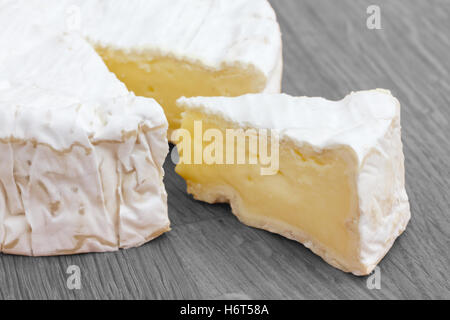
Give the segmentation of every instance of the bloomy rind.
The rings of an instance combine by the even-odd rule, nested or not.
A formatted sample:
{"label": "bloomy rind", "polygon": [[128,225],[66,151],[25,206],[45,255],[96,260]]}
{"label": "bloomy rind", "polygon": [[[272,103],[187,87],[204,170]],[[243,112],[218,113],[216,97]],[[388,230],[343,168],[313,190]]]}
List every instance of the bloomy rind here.
{"label": "bloomy rind", "polygon": [[[65,99],[42,89],[22,87],[16,87],[2,90],[0,122],[4,122],[0,131],[0,156],[2,164],[0,171],[0,251],[10,254],[41,256],[110,251],[138,246],[169,230],[170,226],[167,213],[167,195],[163,183],[163,163],[168,151],[166,136],[167,122],[160,107],[153,101],[132,96],[117,98],[97,104],[77,104],[66,106],[62,102],[70,103],[73,99]],[[48,98],[49,106],[59,101],[61,108],[47,108],[43,100],[44,96]],[[43,130],[27,130],[30,124],[38,126]],[[21,98],[13,99],[16,93]],[[36,94],[40,101],[33,99]],[[27,101],[36,105],[28,106]]]}
{"label": "bloomy rind", "polygon": [[156,57],[171,57],[203,66],[210,69],[219,70],[227,66],[255,67],[266,79],[267,84],[265,92],[272,93],[280,92],[282,64],[282,49],[281,32],[275,13],[268,0],[214,0],[210,1],[196,0],[171,0],[169,5],[168,1],[154,0],[46,0],[46,6],[42,6],[41,0],[1,0],[0,5],[0,29],[4,30],[12,36],[4,42],[18,41],[11,35],[19,34],[35,35],[36,30],[50,34],[77,33],[97,46],[132,53],[150,53]]}

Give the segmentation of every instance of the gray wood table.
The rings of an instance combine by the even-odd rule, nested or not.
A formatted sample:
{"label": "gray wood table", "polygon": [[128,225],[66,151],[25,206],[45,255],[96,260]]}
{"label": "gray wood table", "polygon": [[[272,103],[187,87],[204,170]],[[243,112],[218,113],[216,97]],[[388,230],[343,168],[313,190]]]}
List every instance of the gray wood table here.
{"label": "gray wood table", "polygon": [[[284,91],[293,95],[322,96],[331,99],[340,99],[353,90],[387,88],[401,101],[407,187],[413,217],[407,229],[380,264],[381,288],[370,290],[367,286],[368,277],[357,277],[334,269],[300,244],[271,233],[247,227],[238,222],[227,205],[210,205],[195,201],[185,192],[185,182],[175,174],[173,164],[167,160],[165,181],[169,196],[169,213],[173,227],[172,231],[139,248],[112,253],[40,258],[0,255],[0,299],[88,299],[92,298],[183,299],[233,298],[278,299],[329,298],[334,299],[389,298],[450,298],[450,76],[450,0],[375,0],[381,11],[381,30],[367,28],[367,8],[374,1],[356,0],[272,0],[283,31],[285,67],[283,85]],[[80,266],[82,290],[68,290],[66,269],[71,265]]]}

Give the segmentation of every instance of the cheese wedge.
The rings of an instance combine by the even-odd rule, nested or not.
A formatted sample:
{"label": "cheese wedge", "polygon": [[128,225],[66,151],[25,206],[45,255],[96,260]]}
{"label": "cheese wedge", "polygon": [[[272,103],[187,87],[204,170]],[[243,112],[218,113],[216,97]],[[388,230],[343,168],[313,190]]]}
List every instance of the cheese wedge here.
{"label": "cheese wedge", "polygon": [[77,35],[59,35],[37,28],[22,28],[0,29],[0,142],[0,249],[3,253],[39,256],[109,251],[141,245],[170,229],[167,211],[167,196],[163,183],[163,164],[168,151],[167,132],[168,124],[162,109],[156,101],[134,95],[111,73],[91,45]]}
{"label": "cheese wedge", "polygon": [[55,32],[78,32],[91,43],[111,71],[136,95],[154,98],[162,105],[169,122],[170,132],[180,126],[181,112],[175,101],[182,96],[237,96],[247,93],[267,92],[272,93],[280,92],[282,67],[282,47],[280,29],[274,12],[267,0],[127,0],[47,0],[45,7],[40,0],[2,0],[6,3],[2,8],[8,24],[21,28],[25,25],[51,29]]}
{"label": "cheese wedge", "polygon": [[[178,142],[180,161],[175,170],[187,181],[188,191],[197,199],[210,203],[229,202],[235,215],[245,224],[270,231],[301,242],[333,266],[356,275],[368,275],[392,246],[394,241],[404,230],[410,218],[409,204],[404,184],[404,163],[400,127],[400,104],[387,90],[354,92],[341,101],[334,102],[319,98],[297,98],[286,95],[258,94],[232,98],[182,98],[177,102],[185,111],[181,128],[173,138]],[[239,143],[237,132],[241,132],[243,139]],[[246,155],[238,161],[238,153]]]}

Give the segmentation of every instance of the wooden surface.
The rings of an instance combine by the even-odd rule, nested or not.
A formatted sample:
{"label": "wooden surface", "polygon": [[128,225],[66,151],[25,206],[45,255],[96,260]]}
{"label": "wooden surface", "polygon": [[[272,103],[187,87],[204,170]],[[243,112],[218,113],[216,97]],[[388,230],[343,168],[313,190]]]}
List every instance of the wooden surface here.
{"label": "wooden surface", "polygon": [[[283,86],[285,92],[295,95],[321,96],[331,99],[339,99],[354,89],[388,88],[401,100],[404,149],[406,160],[407,189],[411,205],[412,219],[405,233],[397,240],[392,249],[380,264],[381,290],[369,290],[366,285],[367,278],[354,276],[334,269],[301,245],[268,232],[247,227],[238,222],[226,205],[209,205],[195,201],[186,194],[184,181],[174,173],[173,163],[166,162],[166,185],[169,196],[169,212],[173,225],[171,232],[139,248],[114,253],[42,258],[34,258],[0,255],[0,299],[23,298],[44,299],[71,298],[136,298],[140,299],[253,298],[294,299],[313,298],[350,299],[373,298],[450,298],[450,88],[450,0],[431,0],[375,1],[381,8],[382,30],[369,30],[366,26],[366,9],[373,1],[338,0],[273,0],[283,32],[285,65]],[[68,290],[66,269],[71,265],[79,265],[81,272],[82,290]]]}

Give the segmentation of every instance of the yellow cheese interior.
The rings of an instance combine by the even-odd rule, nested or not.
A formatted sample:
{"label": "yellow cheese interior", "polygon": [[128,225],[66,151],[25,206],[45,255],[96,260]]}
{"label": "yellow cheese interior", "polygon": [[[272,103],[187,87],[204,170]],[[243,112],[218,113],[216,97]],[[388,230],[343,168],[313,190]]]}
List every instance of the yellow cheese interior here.
{"label": "yellow cheese interior", "polygon": [[96,47],[96,49],[110,70],[132,91],[137,95],[153,98],[162,106],[169,121],[169,129],[173,130],[179,128],[181,120],[181,110],[176,104],[176,100],[182,96],[188,97],[199,96],[237,96],[248,93],[255,93],[264,91],[266,81],[265,76],[251,67],[245,69],[237,67],[224,67],[220,70],[212,70],[191,62],[177,60],[173,58],[147,54],[127,54],[121,51]]}
{"label": "yellow cheese interior", "polygon": [[[189,186],[197,186],[189,189],[197,199],[211,202],[224,201],[223,189],[233,191],[224,198],[235,198],[234,208],[239,208],[239,212],[235,212],[243,222],[249,225],[270,230],[292,238],[292,233],[297,240],[304,242],[305,238],[342,261],[354,260],[358,249],[357,242],[356,222],[358,217],[355,181],[356,171],[356,160],[353,153],[343,148],[328,150],[318,153],[307,147],[299,148],[287,142],[280,142],[279,171],[276,175],[264,176],[260,174],[261,165],[205,165],[178,164],[176,170],[187,182]],[[194,138],[193,126],[194,120],[202,120],[204,130],[211,128],[218,128],[225,134],[225,129],[233,126],[217,118],[209,118],[197,112],[187,111],[183,117],[182,128],[188,130]],[[183,153],[181,149],[179,158],[183,160]],[[203,148],[209,145],[204,142]],[[197,140],[203,138],[196,136]],[[246,146],[248,154],[248,142]],[[217,191],[216,195],[210,195]]]}

